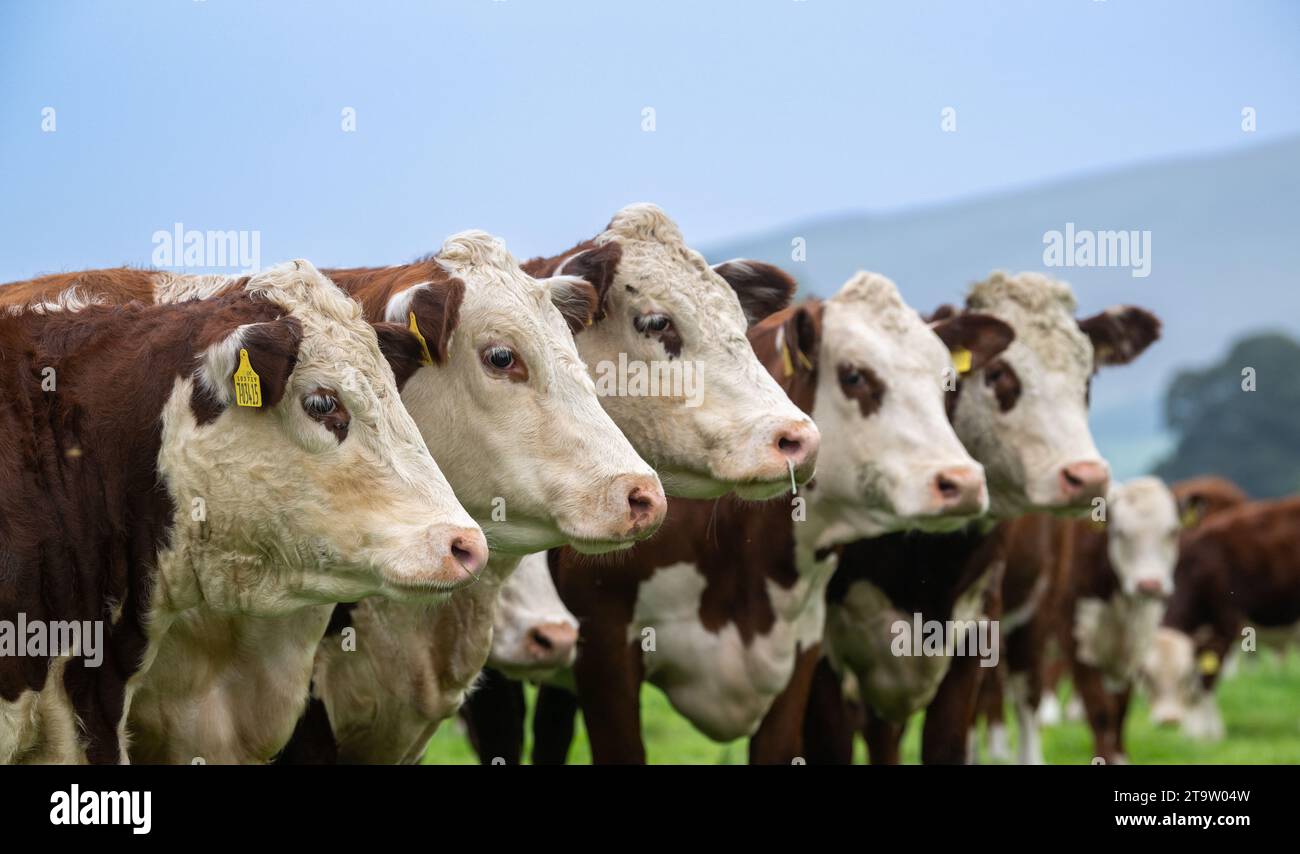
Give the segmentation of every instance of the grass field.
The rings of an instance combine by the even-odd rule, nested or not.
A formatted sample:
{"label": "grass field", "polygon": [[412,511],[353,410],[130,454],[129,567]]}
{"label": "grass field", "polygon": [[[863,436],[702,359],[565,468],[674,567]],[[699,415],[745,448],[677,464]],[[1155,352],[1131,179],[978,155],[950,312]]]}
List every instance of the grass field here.
{"label": "grass field", "polygon": [[[1133,764],[1218,764],[1257,763],[1300,764],[1300,655],[1283,659],[1265,650],[1253,661],[1243,662],[1236,676],[1220,685],[1219,700],[1228,733],[1223,741],[1209,744],[1186,739],[1176,730],[1158,730],[1149,723],[1145,702],[1139,697],[1128,718],[1127,743]],[[642,719],[648,759],[653,764],[743,764],[746,760],[746,742],[716,743],[704,737],[674,711],[659,690],[646,685],[642,694]],[[1092,759],[1091,736],[1084,723],[1067,722],[1044,730],[1044,755],[1051,764],[1087,764]],[[444,725],[431,742],[424,759],[425,764],[463,764],[477,762],[458,721]],[[904,742],[904,762],[916,763],[919,756],[920,716],[910,723]],[[589,764],[590,752],[581,723],[570,756],[570,763]],[[865,762],[865,747],[859,738],[856,747],[856,761]],[[1014,715],[1008,710],[1007,718],[1014,744]]]}

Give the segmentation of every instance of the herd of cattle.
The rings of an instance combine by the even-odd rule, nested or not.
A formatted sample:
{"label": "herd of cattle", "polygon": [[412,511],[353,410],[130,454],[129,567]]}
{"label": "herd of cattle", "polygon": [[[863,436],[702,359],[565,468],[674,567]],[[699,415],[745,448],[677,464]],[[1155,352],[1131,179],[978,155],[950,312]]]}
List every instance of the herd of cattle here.
{"label": "herd of cattle", "polygon": [[[1214,477],[1168,486],[1150,477],[1115,485],[1088,429],[1089,382],[1099,368],[1131,362],[1160,336],[1157,317],[1128,305],[1079,320],[1069,286],[1041,274],[994,274],[971,288],[963,305],[919,315],[885,276],[859,272],[831,298],[791,304],[797,284],[778,267],[742,259],[710,266],[657,206],[621,209],[602,233],[559,254],[518,264],[499,239],[474,230],[450,237],[436,255],[395,267],[318,270],[301,259],[249,276],[206,276],[127,268],[63,273],[0,287],[0,763],[398,763],[419,761],[435,729],[458,713],[483,761],[522,760],[525,680],[538,681],[533,762],[565,762],[580,709],[596,762],[645,762],[638,697],[648,681],[709,738],[748,738],[753,763],[847,763],[860,730],[874,762],[897,762],[903,724],[924,710],[923,761],[974,761],[978,717],[988,717],[989,753],[999,753],[1004,687],[1018,713],[1021,761],[1040,762],[1039,707],[1057,672],[1069,670],[1104,761],[1124,761],[1123,719],[1133,685],[1145,683],[1156,719],[1215,734],[1214,681],[1245,630],[1286,629],[1300,622],[1300,499],[1256,503]],[[24,656],[13,625],[101,625],[102,661],[77,648]],[[599,387],[596,370],[694,368],[704,392],[689,401],[675,385]],[[909,626],[940,625],[936,643],[898,640]],[[1000,655],[973,642],[990,625]]]}

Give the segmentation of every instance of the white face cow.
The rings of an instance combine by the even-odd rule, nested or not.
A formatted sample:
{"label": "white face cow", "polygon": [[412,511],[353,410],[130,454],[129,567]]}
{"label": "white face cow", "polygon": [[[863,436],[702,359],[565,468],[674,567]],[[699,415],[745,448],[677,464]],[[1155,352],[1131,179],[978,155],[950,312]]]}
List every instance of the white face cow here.
{"label": "white face cow", "polygon": [[[597,322],[577,336],[579,351],[596,378],[603,405],[638,450],[659,471],[670,494],[699,498],[713,497],[733,490],[746,499],[768,498],[790,489],[792,463],[796,480],[803,482],[813,474],[820,435],[810,418],[793,405],[757,361],[746,338],[747,325],[788,304],[795,282],[775,268],[755,262],[728,262],[711,269],[700,254],[686,246],[676,225],[655,205],[639,204],[622,209],[590,247],[564,257],[553,272],[580,275],[594,283],[602,299]],[[636,375],[653,371],[666,378],[655,391],[638,393]]]}
{"label": "white face cow", "polygon": [[[379,350],[375,330],[362,319],[361,308],[304,260],[273,268],[247,282],[247,292],[284,310],[278,319],[244,325],[205,350],[193,379],[182,379],[164,408],[159,466],[177,508],[177,525],[162,564],[182,563],[164,574],[163,605],[197,597],[217,611],[275,615],[305,604],[347,601],[375,593],[427,601],[472,580],[487,560],[484,535],[454,497],[399,398],[394,375]],[[257,371],[261,406],[238,405],[236,386],[247,367]]]}
{"label": "white face cow", "polygon": [[911,527],[927,530],[951,530],[986,512],[988,505],[983,469],[960,444],[946,415],[944,378],[953,372],[949,348],[966,347],[977,365],[997,356],[1013,337],[1008,325],[988,316],[966,314],[931,327],[902,300],[893,282],[877,273],[858,272],[830,301],[800,305],[776,349],[795,347],[799,357],[818,336],[813,359],[817,367],[813,416],[822,433],[819,473],[811,494],[828,526],[821,540],[843,542]]}
{"label": "white face cow", "polygon": [[[463,284],[463,296],[443,359],[414,373],[403,388],[402,397],[460,499],[486,527],[495,551],[520,554],[570,543],[583,552],[625,547],[655,532],[663,518],[667,503],[656,473],[641,459],[599,403],[593,382],[576,350],[571,328],[582,328],[596,306],[594,290],[586,281],[568,276],[538,281],[523,272],[500,240],[474,230],[449,237],[434,260]],[[391,295],[385,311],[387,320],[404,323],[431,284],[420,284]]]}
{"label": "white face cow", "polygon": [[1204,676],[1217,671],[1221,664],[1216,654],[1208,651],[1202,653],[1202,660],[1198,661],[1196,640],[1184,632],[1163,625],[1158,630],[1143,663],[1141,674],[1150,699],[1151,721],[1158,726],[1175,726],[1182,724],[1185,732],[1193,738],[1214,739],[1222,737],[1223,727],[1213,692],[1205,686]]}
{"label": "white face cow", "polygon": [[524,557],[514,574],[501,586],[488,665],[515,679],[543,679],[553,671],[571,666],[575,657],[578,628],[577,620],[560,599],[549,570],[545,552]]}
{"label": "white face cow", "polygon": [[1159,336],[1159,320],[1141,308],[1118,307],[1081,321],[1075,321],[1075,300],[1067,285],[1036,273],[996,274],[971,288],[966,309],[986,313],[1008,322],[1016,337],[999,359],[972,371],[961,384],[953,422],[964,444],[985,467],[994,515],[1005,517],[1035,510],[1079,511],[1106,494],[1110,469],[1097,451],[1086,420],[1090,380],[1097,367],[1130,362]]}
{"label": "white face cow", "polygon": [[1170,490],[1156,477],[1141,477],[1113,488],[1107,499],[1107,550],[1111,565],[1119,579],[1122,593],[1128,597],[1166,598],[1172,593],[1181,527],[1176,500]]}

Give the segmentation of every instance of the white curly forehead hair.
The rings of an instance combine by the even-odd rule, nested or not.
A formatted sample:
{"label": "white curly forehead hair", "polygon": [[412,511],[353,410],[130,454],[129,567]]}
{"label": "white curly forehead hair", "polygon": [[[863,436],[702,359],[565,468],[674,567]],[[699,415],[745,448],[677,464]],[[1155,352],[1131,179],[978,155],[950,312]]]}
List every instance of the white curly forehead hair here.
{"label": "white curly forehead hair", "polygon": [[965,303],[968,309],[990,314],[1009,323],[1016,330],[1016,338],[1011,347],[1018,350],[1024,348],[1035,351],[1049,368],[1081,363],[1092,364],[1092,346],[1088,338],[1079,327],[1076,317],[1077,303],[1069,285],[1036,272],[1024,272],[1013,275],[996,270],[988,279],[972,286]]}

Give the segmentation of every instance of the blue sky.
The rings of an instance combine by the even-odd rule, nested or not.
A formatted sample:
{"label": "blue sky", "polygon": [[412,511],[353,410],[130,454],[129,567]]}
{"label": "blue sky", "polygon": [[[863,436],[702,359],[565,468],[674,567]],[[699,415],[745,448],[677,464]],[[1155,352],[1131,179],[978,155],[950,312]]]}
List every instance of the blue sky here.
{"label": "blue sky", "polygon": [[[847,209],[882,211],[924,205],[1148,159],[1231,148],[1300,133],[1300,3],[1104,0],[1041,2],[836,2],[832,0],[754,0],[750,2],[464,0],[430,3],[252,2],[217,0],[98,3],[53,1],[0,3],[0,282],[63,269],[150,261],[152,233],[180,221],[188,228],[260,230],[263,264],[298,255],[323,264],[395,263],[435,249],[446,234],[476,226],[503,235],[518,257],[560,250],[598,230],[618,206],[643,199],[663,204],[697,246]],[[1257,109],[1258,132],[1241,132],[1241,107]],[[957,110],[957,133],[940,131],[940,110]],[[340,130],[343,108],[356,109],[356,132]],[[56,132],[40,129],[44,107],[56,108]],[[642,109],[655,109],[655,132],[642,131]]]}

